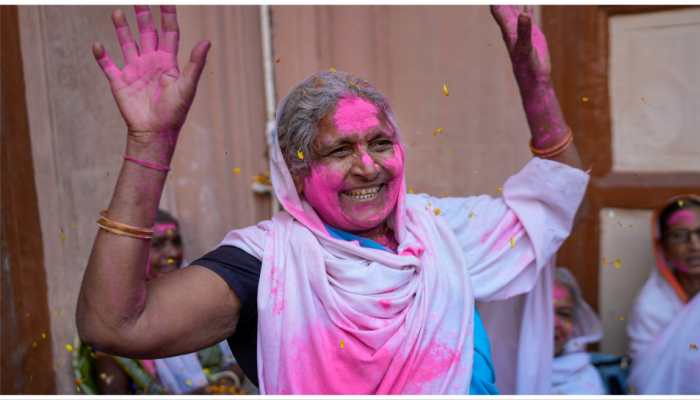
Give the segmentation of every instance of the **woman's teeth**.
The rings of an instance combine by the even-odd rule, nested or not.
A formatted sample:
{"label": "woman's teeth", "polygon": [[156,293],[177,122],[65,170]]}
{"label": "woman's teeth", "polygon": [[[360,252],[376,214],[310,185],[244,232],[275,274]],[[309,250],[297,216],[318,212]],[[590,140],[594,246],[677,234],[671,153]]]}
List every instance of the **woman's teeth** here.
{"label": "woman's teeth", "polygon": [[345,195],[355,200],[361,201],[368,200],[375,198],[377,194],[381,188],[381,184],[380,186],[370,187],[372,188],[366,188],[348,191],[344,192]]}

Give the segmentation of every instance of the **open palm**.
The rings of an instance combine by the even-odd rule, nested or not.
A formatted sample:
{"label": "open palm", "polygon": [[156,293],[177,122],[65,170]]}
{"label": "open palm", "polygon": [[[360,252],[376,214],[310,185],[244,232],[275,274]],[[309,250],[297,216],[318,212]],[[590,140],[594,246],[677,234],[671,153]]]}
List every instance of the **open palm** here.
{"label": "open palm", "polygon": [[113,21],[124,59],[124,67],[119,70],[100,43],[93,44],[93,53],[109,81],[113,95],[131,136],[146,140],[166,139],[174,143],[194,98],[199,78],[204,67],[209,46],[209,41],[200,41],[192,50],[189,62],[181,74],[176,57],[179,45],[179,31],[175,6],[161,6],[162,35],[155,28],[149,6],[135,6],[140,38],[140,48],[134,41],[127,20],[121,10],[115,10],[112,16]]}

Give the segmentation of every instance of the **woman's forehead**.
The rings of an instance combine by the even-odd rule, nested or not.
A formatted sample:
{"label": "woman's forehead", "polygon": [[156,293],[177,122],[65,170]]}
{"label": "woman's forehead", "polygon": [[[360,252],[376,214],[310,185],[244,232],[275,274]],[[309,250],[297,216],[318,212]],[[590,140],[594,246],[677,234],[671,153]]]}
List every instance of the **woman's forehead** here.
{"label": "woman's forehead", "polygon": [[675,211],[668,217],[667,224],[668,227],[675,226],[694,226],[700,223],[700,207],[690,207]]}

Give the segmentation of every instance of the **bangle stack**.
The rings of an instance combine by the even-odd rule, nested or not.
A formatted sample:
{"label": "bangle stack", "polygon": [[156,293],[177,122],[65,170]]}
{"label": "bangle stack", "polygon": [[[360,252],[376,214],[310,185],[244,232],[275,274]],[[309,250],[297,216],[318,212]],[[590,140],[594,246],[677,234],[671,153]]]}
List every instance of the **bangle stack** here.
{"label": "bangle stack", "polygon": [[153,235],[153,230],[151,229],[138,227],[118,222],[107,217],[107,210],[103,210],[99,213],[101,217],[97,220],[97,224],[100,228],[117,235],[147,240],[151,239]]}
{"label": "bangle stack", "polygon": [[550,158],[555,157],[559,155],[565,151],[573,141],[573,133],[571,129],[567,127],[567,132],[563,140],[556,144],[548,148],[542,149],[536,148],[533,144],[531,139],[530,144],[530,148],[532,153],[536,156],[543,158]]}

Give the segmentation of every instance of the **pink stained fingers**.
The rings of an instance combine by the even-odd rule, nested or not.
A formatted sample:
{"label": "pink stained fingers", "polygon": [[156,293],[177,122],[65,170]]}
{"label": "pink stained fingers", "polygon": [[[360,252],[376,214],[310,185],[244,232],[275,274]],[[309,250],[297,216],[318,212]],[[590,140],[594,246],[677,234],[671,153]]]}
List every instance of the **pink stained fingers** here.
{"label": "pink stained fingers", "polygon": [[211,45],[211,43],[207,40],[199,41],[192,50],[188,64],[185,67],[183,72],[182,89],[186,97],[191,100],[195,94],[199,79],[206,63],[206,58]]}
{"label": "pink stained fingers", "polygon": [[161,6],[161,17],[162,39],[159,49],[173,54],[177,56],[179,45],[179,26],[177,20],[177,14],[175,6]]}
{"label": "pink stained fingers", "polygon": [[122,51],[125,65],[134,62],[139,56],[139,49],[132,36],[128,22],[122,10],[118,9],[112,13],[112,18],[115,29]]}
{"label": "pink stained fingers", "polygon": [[146,53],[156,51],[158,47],[158,32],[157,32],[153,21],[153,17],[149,6],[134,6],[135,10],[140,39],[141,49],[141,53]]}
{"label": "pink stained fingers", "polygon": [[113,82],[119,79],[121,75],[121,71],[119,69],[113,62],[111,58],[101,43],[95,42],[92,47],[92,51],[95,58],[98,64],[110,82]]}
{"label": "pink stained fingers", "polygon": [[519,57],[525,58],[529,55],[532,48],[532,42],[531,38],[532,32],[532,20],[530,16],[526,14],[522,14],[518,16],[517,23],[517,40],[514,47],[514,53]]}

